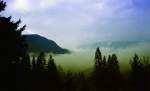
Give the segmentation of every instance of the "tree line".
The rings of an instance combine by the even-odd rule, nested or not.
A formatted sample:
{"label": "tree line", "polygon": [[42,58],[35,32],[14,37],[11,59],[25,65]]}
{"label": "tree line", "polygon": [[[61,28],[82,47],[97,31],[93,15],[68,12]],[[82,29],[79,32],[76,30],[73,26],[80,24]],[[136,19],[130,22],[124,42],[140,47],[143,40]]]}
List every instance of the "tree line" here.
{"label": "tree line", "polygon": [[12,21],[11,16],[7,17],[3,16],[1,12],[5,10],[6,4],[4,1],[0,0],[0,42],[1,42],[0,47],[0,82],[0,90],[3,91],[13,91],[11,90],[18,91],[150,91],[150,64],[149,59],[145,57],[141,58],[136,54],[134,56],[130,61],[129,66],[130,64],[131,70],[129,70],[127,74],[122,74],[120,70],[119,61],[116,54],[108,55],[108,59],[104,54],[103,56],[99,48],[96,49],[94,61],[95,63],[93,66],[93,71],[87,77],[83,72],[75,73],[69,72],[65,72],[57,67],[53,58],[50,54],[48,60],[46,60],[45,55],[44,53],[40,53],[37,57],[33,56],[33,57],[30,56],[28,50],[28,45],[25,40],[25,36],[22,35],[22,31],[24,31],[26,27],[26,25],[20,27],[21,20],[16,21]]}

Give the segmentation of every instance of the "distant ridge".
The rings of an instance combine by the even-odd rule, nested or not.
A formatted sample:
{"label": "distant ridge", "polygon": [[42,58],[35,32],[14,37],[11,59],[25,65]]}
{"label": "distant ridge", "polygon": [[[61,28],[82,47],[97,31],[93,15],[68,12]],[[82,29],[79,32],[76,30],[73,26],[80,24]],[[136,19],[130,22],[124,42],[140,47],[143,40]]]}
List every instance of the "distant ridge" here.
{"label": "distant ridge", "polygon": [[29,47],[29,51],[35,53],[46,52],[50,53],[49,52],[56,54],[62,54],[69,53],[71,52],[67,49],[62,48],[56,44],[57,43],[52,40],[50,40],[44,37],[37,34],[25,34],[27,35],[23,35],[25,36],[25,40],[27,41]]}
{"label": "distant ridge", "polygon": [[91,44],[87,44],[79,46],[81,48],[97,48],[99,46],[100,47],[111,48],[115,49],[122,48],[126,48],[139,45],[143,43],[150,43],[150,41],[102,41],[100,42],[99,42]]}

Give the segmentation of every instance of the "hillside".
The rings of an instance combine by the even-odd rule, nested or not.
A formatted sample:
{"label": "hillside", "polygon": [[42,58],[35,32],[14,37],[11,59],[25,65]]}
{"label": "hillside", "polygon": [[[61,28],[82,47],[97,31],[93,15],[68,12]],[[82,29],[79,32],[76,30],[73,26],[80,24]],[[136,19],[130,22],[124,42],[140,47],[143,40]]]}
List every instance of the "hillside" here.
{"label": "hillside", "polygon": [[35,34],[31,34],[29,35],[23,35],[25,36],[25,40],[27,41],[29,47],[29,51],[35,53],[46,52],[50,52],[56,54],[61,54],[70,53],[70,51],[66,49],[62,48],[58,45],[52,40],[50,40],[42,36]]}

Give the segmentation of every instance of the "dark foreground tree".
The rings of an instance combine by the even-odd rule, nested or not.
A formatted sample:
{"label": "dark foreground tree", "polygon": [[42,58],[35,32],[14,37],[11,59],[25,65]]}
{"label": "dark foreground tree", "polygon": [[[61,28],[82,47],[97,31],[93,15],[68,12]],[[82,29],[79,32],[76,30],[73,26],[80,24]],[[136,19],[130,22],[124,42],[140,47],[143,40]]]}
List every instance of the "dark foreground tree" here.
{"label": "dark foreground tree", "polygon": [[[22,34],[22,32],[25,28],[25,26],[24,26],[20,28],[19,27],[20,22],[21,24],[21,20],[16,21],[16,22],[11,20],[11,16],[9,17],[5,17],[0,14],[0,46],[0,73],[2,77],[0,82],[5,86],[2,86],[2,87],[8,90],[8,89],[15,90],[17,89],[16,84],[18,78],[15,76],[18,75],[19,68],[21,67],[20,64],[22,60],[25,56],[27,52],[27,47],[26,43]],[[4,10],[6,6],[6,3],[0,0],[0,12]]]}
{"label": "dark foreground tree", "polygon": [[107,82],[108,89],[107,87],[108,91],[112,90],[110,91],[119,91],[121,89],[122,85],[122,76],[120,72],[118,59],[117,58],[116,54],[112,54],[111,57],[109,54],[107,65],[107,78],[108,84]]}
{"label": "dark foreground tree", "polygon": [[45,53],[44,52],[40,53],[40,54],[37,58],[37,71],[41,72],[44,71],[46,64]]}
{"label": "dark foreground tree", "polygon": [[134,91],[148,91],[150,90],[149,85],[150,87],[150,65],[149,61],[150,63],[149,59],[144,58],[146,57],[142,58],[139,58],[139,57],[136,53],[133,58],[130,62],[131,66],[131,83],[132,81],[131,85]]}
{"label": "dark foreground tree", "polygon": [[99,49],[100,48],[97,48],[95,54],[95,64],[93,76],[94,79],[93,79],[95,87],[97,90],[108,91],[119,91],[121,87],[122,83],[122,78],[119,67],[119,64],[116,54],[113,54],[108,56],[108,60],[106,62],[106,57],[104,56],[102,60],[102,55]]}
{"label": "dark foreground tree", "polygon": [[34,73],[37,69],[37,68],[35,56],[33,56],[32,61],[32,69],[31,69]]}
{"label": "dark foreground tree", "polygon": [[102,61],[102,57],[101,52],[99,48],[99,46],[96,50],[95,55],[95,67],[99,67],[101,65]]}
{"label": "dark foreground tree", "polygon": [[52,55],[49,55],[48,64],[48,77],[49,75],[48,80],[49,78],[48,86],[51,90],[56,91],[61,91],[62,89],[62,81],[58,70],[53,58],[52,59]]}

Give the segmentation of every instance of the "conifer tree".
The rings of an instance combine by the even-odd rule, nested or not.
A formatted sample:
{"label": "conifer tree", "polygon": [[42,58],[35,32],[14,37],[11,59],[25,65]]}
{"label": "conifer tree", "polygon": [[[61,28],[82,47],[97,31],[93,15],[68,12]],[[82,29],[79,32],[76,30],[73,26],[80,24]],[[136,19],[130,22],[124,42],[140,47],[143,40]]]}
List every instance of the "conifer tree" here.
{"label": "conifer tree", "polygon": [[31,70],[31,66],[30,61],[31,63],[29,54],[26,54],[24,58],[23,57],[23,61],[22,64],[23,62],[24,71],[30,71]]}
{"label": "conifer tree", "polygon": [[37,58],[37,70],[40,71],[44,71],[46,63],[45,54],[44,52],[41,52],[39,56]]}
{"label": "conifer tree", "polygon": [[112,60],[113,68],[115,71],[119,71],[119,65],[118,60],[116,54],[112,54]]}
{"label": "conifer tree", "polygon": [[104,55],[103,60],[103,62],[102,60],[104,67],[106,64],[106,57]]}
{"label": "conifer tree", "polygon": [[132,80],[131,80],[133,88],[135,89],[133,90],[140,91],[149,91],[149,87],[148,89],[149,85],[150,78],[147,76],[150,76],[150,75],[146,73],[150,73],[145,71],[149,69],[150,68],[146,68],[148,67],[144,66],[142,62],[143,60],[139,58],[139,57],[136,53],[133,58],[130,62],[131,66],[131,76]]}
{"label": "conifer tree", "polygon": [[107,60],[108,64],[111,64],[111,59],[112,61],[111,55],[108,56],[108,62]]}
{"label": "conifer tree", "polygon": [[6,6],[6,2],[2,1],[0,1],[0,12],[4,10]]}
{"label": "conifer tree", "polygon": [[109,89],[108,87],[109,91],[111,90],[114,91],[119,91],[119,87],[123,86],[122,85],[121,80],[121,76],[119,66],[119,64],[116,54],[112,54],[111,57],[109,54],[107,67],[108,72],[107,70],[108,74],[107,73],[108,77],[107,75],[108,83]]}
{"label": "conifer tree", "polygon": [[131,61],[130,60],[131,67],[134,73],[135,72],[137,71],[140,70],[141,65],[142,65],[139,57],[136,53]]}
{"label": "conifer tree", "polygon": [[49,81],[50,81],[49,84],[50,86],[53,91],[60,91],[61,89],[61,78],[57,69],[57,67],[55,63],[53,57],[52,59],[52,55],[49,55],[48,63],[48,67]]}
{"label": "conifer tree", "polygon": [[96,50],[95,55],[95,66],[97,67],[101,64],[102,58],[101,52],[99,48],[99,46]]}
{"label": "conifer tree", "polygon": [[[27,45],[24,39],[24,36],[22,35],[22,31],[24,31],[26,26],[24,25],[23,27],[19,28],[19,24],[21,23],[21,20],[19,20],[15,22],[11,20],[11,16],[9,17],[5,17],[1,15],[0,16],[0,39],[1,43],[0,48],[2,55],[0,56],[3,61],[3,63],[0,63],[4,65],[5,64],[5,67],[7,67],[6,65],[8,65],[14,63],[20,63],[19,61],[26,55],[27,51]],[[5,9],[6,3],[2,1],[0,1],[0,11],[3,11]],[[2,65],[1,67],[3,67]],[[9,67],[11,66],[7,66]],[[11,67],[10,69],[12,69]]]}
{"label": "conifer tree", "polygon": [[[1,0],[0,1],[0,43],[0,53],[1,51],[0,60],[0,72],[4,72],[0,74],[4,75],[4,77],[3,79],[5,80],[7,84],[6,86],[12,90],[16,90],[16,84],[18,77],[17,79],[17,75],[19,75],[18,70],[18,66],[20,69],[20,64],[23,59],[27,53],[27,45],[24,39],[24,36],[22,35],[22,31],[24,31],[26,26],[20,27],[19,25],[21,22],[21,20],[16,21],[12,21],[11,18],[11,16],[7,17],[1,15],[1,13],[4,9],[5,11],[6,4],[7,3]],[[9,78],[6,78],[7,77]],[[7,79],[4,79],[5,78]]]}
{"label": "conifer tree", "polygon": [[48,70],[53,73],[57,73],[57,68],[55,63],[54,62],[54,58],[53,60],[52,55],[49,56],[48,65]]}
{"label": "conifer tree", "polygon": [[36,61],[35,56],[33,56],[32,61],[32,71],[36,71]]}

